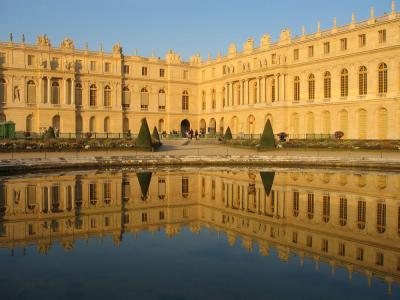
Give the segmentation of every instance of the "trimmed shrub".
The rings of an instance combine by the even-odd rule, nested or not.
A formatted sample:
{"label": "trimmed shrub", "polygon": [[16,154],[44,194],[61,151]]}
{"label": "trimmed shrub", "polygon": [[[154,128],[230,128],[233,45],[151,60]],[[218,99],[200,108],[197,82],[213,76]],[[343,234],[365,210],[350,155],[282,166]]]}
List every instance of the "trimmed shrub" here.
{"label": "trimmed shrub", "polygon": [[159,144],[161,143],[159,134],[156,126],[155,125],[152,133],[152,137],[153,141]]}
{"label": "trimmed shrub", "polygon": [[141,121],[141,127],[137,138],[135,142],[135,146],[140,149],[151,151],[153,146],[152,139],[152,137],[151,137],[148,125],[146,118],[143,118]]}
{"label": "trimmed shrub", "polygon": [[262,149],[274,149],[276,148],[276,144],[274,135],[273,131],[272,126],[269,119],[268,119],[265,125],[263,133],[260,140],[260,144],[259,148]]}
{"label": "trimmed shrub", "polygon": [[152,173],[150,172],[141,172],[136,174],[138,179],[141,190],[142,196],[143,197],[145,198],[148,194],[149,186],[151,181]]}
{"label": "trimmed shrub", "polygon": [[53,127],[50,126],[47,131],[45,135],[45,139],[54,139],[56,138],[55,133]]}
{"label": "trimmed shrub", "polygon": [[231,140],[232,138],[232,133],[230,128],[228,125],[228,127],[223,138],[225,139],[223,140]]}
{"label": "trimmed shrub", "polygon": [[260,172],[260,176],[262,180],[265,192],[267,196],[269,196],[272,188],[275,174],[275,172]]}

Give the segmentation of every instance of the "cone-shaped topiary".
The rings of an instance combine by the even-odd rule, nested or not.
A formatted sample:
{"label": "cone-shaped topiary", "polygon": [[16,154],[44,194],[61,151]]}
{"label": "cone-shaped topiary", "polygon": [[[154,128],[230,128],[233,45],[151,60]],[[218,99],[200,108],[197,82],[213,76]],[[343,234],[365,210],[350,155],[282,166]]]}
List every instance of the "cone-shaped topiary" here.
{"label": "cone-shaped topiary", "polygon": [[135,142],[135,146],[140,149],[148,150],[152,150],[152,137],[151,137],[148,125],[146,118],[143,118],[141,121],[141,127],[137,138]]}
{"label": "cone-shaped topiary", "polygon": [[276,147],[274,133],[273,135],[273,130],[269,119],[268,119],[265,125],[263,133],[260,140],[260,149],[273,149]]}
{"label": "cone-shaped topiary", "polygon": [[45,135],[45,138],[48,139],[55,139],[56,135],[55,137],[55,133],[53,127],[50,126],[47,131]]}
{"label": "cone-shaped topiary", "polygon": [[260,176],[262,180],[265,192],[267,196],[269,196],[272,188],[275,174],[275,172],[260,172]]}
{"label": "cone-shaped topiary", "polygon": [[159,144],[160,143],[161,143],[159,134],[156,126],[155,125],[152,133],[152,137],[155,142]]}
{"label": "cone-shaped topiary", "polygon": [[232,133],[230,128],[229,125],[226,131],[224,136],[224,140],[231,140],[232,138]]}
{"label": "cone-shaped topiary", "polygon": [[141,189],[142,197],[146,197],[148,193],[149,186],[151,181],[152,173],[150,172],[139,172],[141,173],[137,173],[137,176],[139,183]]}

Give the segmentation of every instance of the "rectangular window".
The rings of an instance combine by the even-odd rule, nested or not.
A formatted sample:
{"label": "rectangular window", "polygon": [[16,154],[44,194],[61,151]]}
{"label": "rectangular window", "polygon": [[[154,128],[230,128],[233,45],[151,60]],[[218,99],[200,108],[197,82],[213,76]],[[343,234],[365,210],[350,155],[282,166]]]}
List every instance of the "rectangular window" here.
{"label": "rectangular window", "polygon": [[148,220],[148,218],[147,213],[142,213],[142,222],[147,222]]}
{"label": "rectangular window", "polygon": [[59,68],[60,64],[59,63],[59,58],[55,57],[53,57],[50,64],[51,68],[51,70],[55,70]]}
{"label": "rectangular window", "polygon": [[380,252],[377,252],[376,255],[376,265],[381,266],[385,265],[384,264],[384,254]]}
{"label": "rectangular window", "polygon": [[295,61],[298,60],[299,60],[299,49],[294,49],[293,56]]}
{"label": "rectangular window", "polygon": [[34,55],[28,55],[28,66],[33,66],[34,65],[34,61],[35,57]]}
{"label": "rectangular window", "polygon": [[123,217],[123,224],[125,225],[129,224],[129,221],[130,219],[128,214],[124,214]]}
{"label": "rectangular window", "polygon": [[159,220],[164,220],[165,219],[165,215],[164,211],[160,211],[159,214]]}
{"label": "rectangular window", "polygon": [[363,261],[364,256],[364,252],[363,248],[357,248],[356,255],[356,259],[359,261]]}
{"label": "rectangular window", "polygon": [[33,224],[29,224],[28,227],[28,234],[31,235],[35,235],[36,233],[35,229]]}
{"label": "rectangular window", "polygon": [[105,64],[105,72],[110,72],[111,70],[111,63],[107,62]]}
{"label": "rectangular window", "polygon": [[0,64],[5,64],[6,62],[6,54],[4,52],[0,52]]}
{"label": "rectangular window", "polygon": [[111,200],[111,183],[109,182],[105,182],[103,185],[103,200],[105,204],[110,204]]}
{"label": "rectangular window", "polygon": [[159,76],[162,78],[166,77],[165,76],[165,69],[161,68],[159,72]]}
{"label": "rectangular window", "polygon": [[147,67],[142,67],[142,76],[147,76],[148,72],[148,71]]}
{"label": "rectangular window", "polygon": [[276,64],[276,54],[272,54],[271,57],[271,62],[272,64]]}
{"label": "rectangular window", "polygon": [[341,256],[345,256],[345,244],[343,243],[339,243],[339,255]]}
{"label": "rectangular window", "polygon": [[96,71],[96,62],[95,61],[91,61],[90,64],[90,70],[92,71]]}
{"label": "rectangular window", "polygon": [[105,227],[109,227],[110,225],[110,217],[106,216],[104,219],[104,225]]}
{"label": "rectangular window", "polygon": [[307,236],[307,238],[306,243],[307,247],[312,247],[313,243],[313,241],[312,236]]}
{"label": "rectangular window", "polygon": [[381,43],[381,44],[386,42],[386,30],[379,30],[379,43]]}
{"label": "rectangular window", "polygon": [[327,239],[323,239],[322,242],[322,251],[324,252],[328,252],[328,241]]}
{"label": "rectangular window", "polygon": [[347,38],[343,38],[340,40],[341,48],[342,51],[347,50]]}
{"label": "rectangular window", "polygon": [[298,236],[297,232],[293,232],[292,235],[292,242],[297,244],[298,240]]}
{"label": "rectangular window", "polygon": [[95,218],[91,218],[90,221],[90,227],[93,229],[97,228],[97,223]]}
{"label": "rectangular window", "polygon": [[363,34],[359,35],[359,47],[365,47],[366,45],[366,34]]}
{"label": "rectangular window", "polygon": [[129,74],[130,73],[130,69],[129,65],[124,65],[123,68],[123,73],[125,74]]}
{"label": "rectangular window", "polygon": [[309,46],[308,49],[308,57],[310,57],[310,58],[314,57],[314,46]]}
{"label": "rectangular window", "polygon": [[188,70],[184,70],[183,73],[183,78],[184,80],[188,80],[189,74]]}
{"label": "rectangular window", "polygon": [[330,43],[329,42],[325,42],[324,45],[324,54],[329,54],[330,52]]}
{"label": "rectangular window", "polygon": [[187,197],[189,193],[189,178],[185,176],[186,177],[182,177],[182,189],[181,187],[182,195],[183,197]]}
{"label": "rectangular window", "polygon": [[95,205],[97,201],[97,187],[96,183],[93,183],[89,184],[89,198],[90,204]]}

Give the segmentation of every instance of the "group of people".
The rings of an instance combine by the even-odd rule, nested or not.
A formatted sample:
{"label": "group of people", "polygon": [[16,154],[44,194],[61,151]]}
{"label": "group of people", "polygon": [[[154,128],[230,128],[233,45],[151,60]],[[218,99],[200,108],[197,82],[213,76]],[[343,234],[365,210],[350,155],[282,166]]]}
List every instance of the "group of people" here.
{"label": "group of people", "polygon": [[191,129],[189,130],[188,130],[185,132],[186,136],[189,140],[193,139],[193,135],[197,141],[199,137],[199,134],[197,130],[195,132]]}

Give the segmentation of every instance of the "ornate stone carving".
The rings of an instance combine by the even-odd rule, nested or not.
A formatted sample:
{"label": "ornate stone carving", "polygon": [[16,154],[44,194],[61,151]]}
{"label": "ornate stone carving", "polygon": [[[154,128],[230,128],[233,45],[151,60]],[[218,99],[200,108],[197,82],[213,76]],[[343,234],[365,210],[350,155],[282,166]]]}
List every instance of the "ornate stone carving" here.
{"label": "ornate stone carving", "polygon": [[120,44],[121,43],[118,43],[114,45],[112,49],[114,54],[122,54],[122,48]]}
{"label": "ornate stone carving", "polygon": [[61,42],[60,47],[60,48],[65,49],[72,49],[74,48],[74,44],[73,40],[67,37]]}
{"label": "ornate stone carving", "polygon": [[39,35],[37,38],[37,44],[40,46],[51,46],[51,44],[49,38],[45,35]]}
{"label": "ornate stone carving", "polygon": [[20,91],[18,86],[15,86],[14,89],[13,101],[16,102],[20,102]]}

